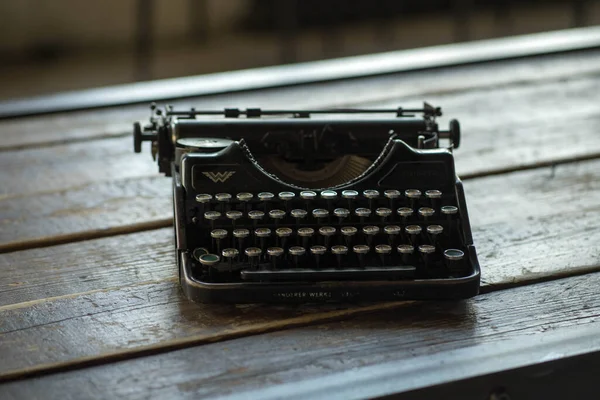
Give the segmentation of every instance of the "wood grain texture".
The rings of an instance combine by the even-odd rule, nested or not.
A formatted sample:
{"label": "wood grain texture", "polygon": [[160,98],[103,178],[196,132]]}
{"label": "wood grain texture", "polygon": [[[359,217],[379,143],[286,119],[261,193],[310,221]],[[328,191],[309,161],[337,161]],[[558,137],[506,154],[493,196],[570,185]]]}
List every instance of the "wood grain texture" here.
{"label": "wood grain texture", "polygon": [[[290,107],[306,108],[311,107],[342,107],[390,100],[395,102],[413,98],[418,102],[443,93],[460,93],[475,90],[489,90],[499,86],[514,85],[529,85],[576,76],[594,75],[600,72],[599,51],[586,51],[567,54],[562,54],[488,63],[485,68],[475,65],[415,72],[323,83],[212,96],[174,101],[174,106],[213,109],[228,107],[280,107],[282,103]],[[147,106],[136,105],[104,110],[87,111],[0,121],[0,130],[3,136],[0,150],[14,149],[117,136],[130,133],[132,121],[148,118]],[[442,104],[447,112],[455,111]]]}
{"label": "wood grain texture", "polygon": [[[0,197],[0,224],[10,228],[0,231],[0,251],[38,246],[43,244],[70,240],[74,237],[97,237],[98,231],[160,220],[165,227],[171,217],[170,194],[170,179],[158,176],[155,165],[147,155],[136,155],[131,152],[131,140],[128,136],[17,151],[2,152],[0,167],[9,172],[0,178],[3,193]],[[577,77],[535,85],[510,85],[489,90],[477,90],[468,92],[430,95],[437,103],[447,105],[463,123],[463,147],[456,152],[457,171],[461,176],[472,177],[573,160],[600,157],[600,135],[596,135],[596,126],[600,121],[600,112],[595,106],[600,88],[600,79],[593,77]],[[566,117],[563,109],[566,103],[572,110]]]}
{"label": "wood grain texture", "polygon": [[[11,300],[0,311],[0,353],[6,354],[9,361],[0,367],[0,373],[35,367],[45,363],[73,362],[82,357],[99,357],[120,352],[136,352],[174,340],[200,341],[221,340],[234,326],[237,334],[261,331],[266,326],[275,329],[285,328],[294,317],[305,316],[304,324],[330,318],[329,308],[256,306],[248,308],[192,304],[182,297],[175,279],[174,262],[168,253],[172,250],[170,229],[149,232],[134,240],[128,235],[122,238],[132,243],[115,247],[118,237],[58,246],[49,254],[34,250],[2,255],[12,267],[0,275],[0,293],[7,293]],[[600,160],[577,163],[471,180],[466,185],[476,244],[483,270],[483,283],[491,289],[556,277],[585,273],[600,268]],[[42,281],[56,279],[51,272],[42,267],[35,279],[24,269],[36,255],[66,266],[60,273],[64,286],[55,283],[42,292],[36,290]],[[84,254],[89,250],[98,259],[108,258],[111,262],[91,261],[89,265],[77,261],[77,254]],[[365,312],[359,306],[339,305],[341,315]],[[139,271],[149,260],[155,262],[148,271]],[[159,278],[162,274],[172,274],[160,282],[147,282]],[[90,265],[107,271],[90,272]],[[76,253],[71,257],[60,256],[71,252]],[[47,296],[59,298],[43,300]]]}
{"label": "wood grain texture", "polygon": [[30,380],[25,384],[18,382],[3,384],[0,389],[3,398],[41,398],[50,394],[54,397],[69,396],[76,387],[78,396],[100,398],[128,397],[133,398],[181,398],[215,397],[236,394],[241,398],[263,398],[259,389],[285,384],[298,389],[294,392],[302,398],[300,390],[310,391],[310,380],[303,388],[303,381],[313,378],[324,380],[337,374],[388,362],[402,362],[402,374],[394,376],[398,381],[416,379],[436,379],[429,375],[434,368],[452,368],[452,360],[459,352],[473,359],[492,348],[506,352],[519,348],[526,352],[523,342],[538,344],[568,332],[572,337],[581,328],[587,332],[599,326],[600,300],[595,290],[600,281],[600,274],[592,274],[482,295],[464,302],[419,302],[406,307],[365,314],[347,320],[201,346],[173,352]]}

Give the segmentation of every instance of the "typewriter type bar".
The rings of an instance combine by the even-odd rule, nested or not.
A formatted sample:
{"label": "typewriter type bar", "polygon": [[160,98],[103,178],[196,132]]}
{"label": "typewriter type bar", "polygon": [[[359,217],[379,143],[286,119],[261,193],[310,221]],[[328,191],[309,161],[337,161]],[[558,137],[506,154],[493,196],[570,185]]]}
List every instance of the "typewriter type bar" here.
{"label": "typewriter type bar", "polygon": [[[185,294],[193,300],[207,302],[362,301],[366,300],[466,298],[478,293],[480,271],[472,239],[462,184],[455,174],[452,150],[460,144],[460,128],[457,121],[451,121],[448,131],[440,131],[436,121],[442,110],[426,104],[421,109],[359,110],[355,109],[299,111],[288,110],[232,109],[220,112],[159,110],[153,107],[149,126],[134,125],[134,147],[139,152],[143,141],[152,141],[152,152],[162,172],[173,177],[176,242],[181,284]],[[325,118],[321,116],[338,113],[349,118]],[[388,117],[370,114],[393,114]],[[440,146],[445,139],[448,147]]]}

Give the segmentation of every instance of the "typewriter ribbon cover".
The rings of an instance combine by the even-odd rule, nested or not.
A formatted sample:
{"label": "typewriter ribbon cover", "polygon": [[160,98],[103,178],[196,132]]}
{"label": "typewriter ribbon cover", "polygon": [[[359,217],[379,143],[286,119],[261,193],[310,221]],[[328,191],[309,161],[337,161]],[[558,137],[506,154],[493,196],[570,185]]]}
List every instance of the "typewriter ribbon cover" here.
{"label": "typewriter ribbon cover", "polygon": [[442,110],[426,103],[420,109],[366,110],[293,110],[229,109],[214,111],[159,109],[152,105],[149,124],[134,123],[134,151],[140,152],[144,141],[151,141],[151,153],[163,174],[172,177],[177,261],[181,285],[186,296],[195,301],[240,303],[247,302],[379,301],[398,299],[456,299],[474,296],[479,291],[480,270],[472,238],[464,192],[454,168],[453,150],[460,145],[460,125],[452,119],[448,130],[440,130],[436,121]]}

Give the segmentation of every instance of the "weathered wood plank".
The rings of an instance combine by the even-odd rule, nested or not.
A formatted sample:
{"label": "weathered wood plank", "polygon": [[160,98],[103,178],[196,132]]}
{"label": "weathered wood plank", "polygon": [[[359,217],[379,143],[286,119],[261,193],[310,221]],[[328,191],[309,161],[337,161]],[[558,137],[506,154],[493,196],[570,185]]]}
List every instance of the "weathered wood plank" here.
{"label": "weathered wood plank", "polygon": [[[381,76],[290,87],[204,97],[172,102],[177,106],[213,109],[227,107],[279,107],[284,104],[294,107],[340,107],[392,100],[396,102],[408,98],[414,98],[420,101],[434,94],[492,89],[497,86],[514,85],[529,85],[541,82],[597,74],[600,70],[599,51],[579,52],[488,63],[485,68],[475,65]],[[122,135],[130,132],[132,120],[147,119],[148,113],[147,107],[138,105],[99,110],[0,121],[0,127],[3,137],[0,149],[11,149]]]}
{"label": "weathered wood plank", "polygon": [[[11,227],[0,232],[0,249],[4,251],[72,240],[71,235],[96,237],[101,230],[161,220],[165,227],[171,214],[169,179],[157,177],[156,168],[147,155],[136,155],[131,152],[130,138],[119,137],[109,139],[18,151],[4,152],[0,160],[0,168],[9,172],[0,178],[3,195],[0,199],[0,225]],[[459,94],[431,94],[434,101],[448,105],[452,115],[460,118],[464,124],[463,147],[455,153],[458,173],[470,177],[574,159],[600,157],[600,135],[595,134],[595,127],[600,120],[600,113],[594,105],[600,90],[600,80],[595,77],[579,78],[530,86],[515,85]],[[574,110],[566,117],[563,110],[566,103]]]}
{"label": "weathered wood plank", "polygon": [[[136,398],[183,398],[214,397],[235,394],[243,398],[264,398],[260,389],[286,384],[291,394],[300,395],[314,387],[310,383],[333,379],[339,380],[339,373],[369,371],[369,366],[390,362],[402,362],[400,372],[393,377],[409,389],[423,382],[436,380],[436,370],[452,368],[452,360],[478,360],[477,355],[484,353],[520,351],[526,353],[545,341],[561,345],[559,338],[570,338],[569,345],[575,343],[578,331],[590,332],[599,327],[600,300],[595,289],[600,282],[599,273],[482,295],[466,302],[418,302],[410,306],[366,314],[353,319],[202,346],[30,380],[3,384],[0,389],[4,398],[68,397],[73,396],[109,398],[121,397]],[[590,340],[586,340],[578,347],[569,346],[570,351],[585,351]],[[480,371],[484,365],[472,365]]]}
{"label": "weathered wood plank", "polygon": [[[132,247],[112,247],[112,238],[59,246],[46,256],[59,264],[64,259],[65,271],[71,271],[64,284],[73,295],[53,284],[40,296],[35,289],[51,271],[40,269],[40,276],[33,280],[25,268],[37,250],[4,255],[11,257],[7,263],[13,266],[6,274],[0,273],[0,292],[8,293],[12,300],[30,302],[0,306],[0,353],[7,355],[8,362],[0,367],[0,374],[45,363],[68,362],[84,357],[93,357],[115,352],[138,352],[175,339],[188,342],[218,340],[235,328],[235,334],[250,333],[268,326],[274,329],[285,328],[292,318],[300,316],[303,323],[330,318],[326,308],[254,306],[207,306],[192,304],[181,297],[174,280],[135,285],[159,274],[157,264],[139,276],[139,267],[151,259],[175,276],[173,261],[169,259],[171,232],[167,229],[156,232],[155,245],[149,245],[145,239],[135,239],[143,249],[131,251]],[[555,277],[586,273],[600,267],[600,161],[589,161],[550,168],[525,171],[467,181],[466,186],[475,238],[483,270],[484,285],[499,287]],[[113,265],[100,264],[100,268],[112,269],[123,258],[123,266],[117,268],[115,274],[122,276],[121,288],[77,294],[77,290],[90,290],[90,282],[76,277],[90,274],[89,269],[74,258],[60,256],[79,247],[84,255],[87,248],[98,247],[96,257],[112,257]],[[115,285],[114,277],[108,272],[92,274],[96,289],[109,289]],[[342,305],[336,316],[364,312],[364,308]],[[64,296],[55,299],[43,300],[43,296]],[[12,282],[20,282],[18,286],[6,287]],[[138,252],[141,256],[137,263],[134,258]]]}

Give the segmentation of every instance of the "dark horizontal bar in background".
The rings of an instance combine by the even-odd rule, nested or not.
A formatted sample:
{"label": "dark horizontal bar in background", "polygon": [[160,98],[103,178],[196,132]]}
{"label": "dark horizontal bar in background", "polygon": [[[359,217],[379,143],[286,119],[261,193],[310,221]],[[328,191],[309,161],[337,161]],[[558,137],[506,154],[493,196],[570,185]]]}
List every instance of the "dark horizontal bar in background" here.
{"label": "dark horizontal bar in background", "polygon": [[582,28],[519,36],[462,43],[336,59],[218,73],[127,84],[4,101],[0,102],[0,119],[4,119],[44,114],[162,101],[225,93],[304,84],[427,69],[525,57],[596,48],[600,48],[600,27]]}

